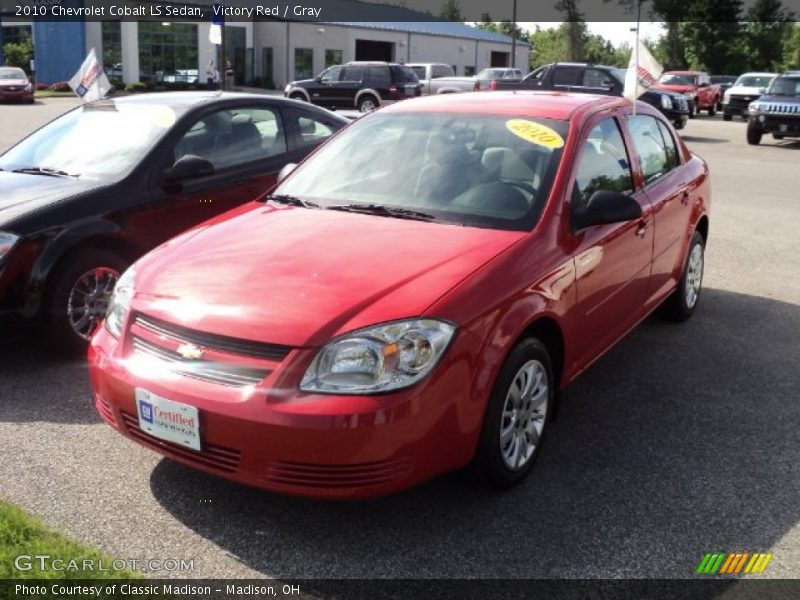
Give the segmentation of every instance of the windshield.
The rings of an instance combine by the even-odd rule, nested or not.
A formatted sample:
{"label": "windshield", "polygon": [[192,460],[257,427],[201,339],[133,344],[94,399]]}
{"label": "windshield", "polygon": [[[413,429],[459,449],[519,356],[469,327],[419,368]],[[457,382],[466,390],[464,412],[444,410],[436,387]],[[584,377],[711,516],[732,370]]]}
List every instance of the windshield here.
{"label": "windshield", "polygon": [[726,76],[710,76],[711,83],[716,84],[727,84],[732,83],[736,81],[736,76]]}
{"label": "windshield", "polygon": [[27,79],[27,77],[22,69],[14,68],[7,68],[5,69],[0,69],[0,79],[16,80],[23,79]]}
{"label": "windshield", "polygon": [[502,77],[505,72],[505,69],[483,69],[478,73],[477,77],[480,79],[498,79]]}
{"label": "windshield", "polygon": [[169,106],[119,103],[104,101],[85,105],[72,111],[50,123],[13,147],[0,157],[0,169],[8,171],[18,169],[39,169],[62,172],[77,177],[92,179],[108,179],[122,176],[133,168],[158,138],[164,134],[176,120],[176,113]]}
{"label": "windshield", "polygon": [[626,69],[616,68],[612,68],[608,70],[616,80],[620,83],[624,84],[626,75]]}
{"label": "windshield", "polygon": [[323,208],[368,207],[372,212],[407,211],[442,222],[510,230],[529,230],[535,225],[549,195],[555,171],[560,160],[568,123],[561,121],[464,114],[416,113],[377,113],[355,122],[323,146],[285,180],[275,191],[276,195]]}
{"label": "windshield", "polygon": [[692,75],[668,74],[663,74],[659,80],[659,83],[670,85],[695,85],[696,81],[696,77]]}
{"label": "windshield", "polygon": [[756,87],[758,88],[763,87],[767,87],[775,76],[773,75],[762,75],[758,76],[748,75],[743,75],[735,83],[736,86]]}
{"label": "windshield", "polygon": [[796,77],[778,77],[773,80],[768,90],[768,95],[779,96],[800,96],[800,76]]}

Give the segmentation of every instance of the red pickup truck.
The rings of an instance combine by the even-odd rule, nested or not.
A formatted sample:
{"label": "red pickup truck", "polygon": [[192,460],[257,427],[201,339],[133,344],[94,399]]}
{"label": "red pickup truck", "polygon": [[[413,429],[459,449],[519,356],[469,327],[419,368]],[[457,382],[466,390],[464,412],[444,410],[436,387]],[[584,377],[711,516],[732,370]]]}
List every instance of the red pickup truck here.
{"label": "red pickup truck", "polygon": [[652,86],[656,89],[668,90],[686,95],[689,104],[690,118],[693,118],[698,111],[707,109],[709,116],[714,116],[722,97],[720,85],[711,83],[708,73],[697,71],[669,71],[662,74],[657,85]]}

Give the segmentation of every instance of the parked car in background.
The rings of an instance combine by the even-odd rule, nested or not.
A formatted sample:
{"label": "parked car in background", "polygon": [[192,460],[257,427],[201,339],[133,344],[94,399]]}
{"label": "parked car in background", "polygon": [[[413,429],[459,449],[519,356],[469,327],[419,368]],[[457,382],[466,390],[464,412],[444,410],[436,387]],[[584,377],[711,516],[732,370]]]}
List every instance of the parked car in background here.
{"label": "parked car in background", "polygon": [[752,145],[758,145],[761,141],[763,134],[771,133],[774,139],[781,140],[787,137],[795,138],[800,137],[800,73],[782,75],[773,79],[766,91],[760,98],[750,104],[747,132],[747,142]]}
{"label": "parked car in background", "polygon": [[0,318],[43,323],[54,343],[71,350],[82,350],[104,317],[110,296],[119,274],[140,255],[189,228],[267,192],[285,164],[302,159],[323,140],[348,123],[346,119],[308,104],[262,95],[196,92],[135,95],[85,104],[52,121],[0,155]]}
{"label": "parked car in background", "polygon": [[723,119],[729,121],[735,116],[748,117],[748,108],[751,103],[759,98],[764,92],[771,82],[777,75],[777,73],[771,73],[756,72],[742,74],[730,89],[725,92],[723,99]]}
{"label": "parked car in background", "polygon": [[5,101],[11,100],[32,103],[34,102],[34,86],[24,71],[17,67],[2,66],[0,69],[0,100]]}
{"label": "parked car in background", "polygon": [[710,116],[714,116],[722,97],[719,86],[710,82],[710,78],[707,73],[698,71],[669,71],[662,74],[654,89],[673,91],[684,95],[689,103],[689,117],[693,118],[698,111],[706,110]]}
{"label": "parked car in background", "polygon": [[[498,81],[495,86],[495,90],[551,90],[617,96],[622,96],[624,88],[625,70],[614,67],[584,63],[553,63],[539,67],[521,81]],[[683,95],[663,90],[648,90],[638,99],[653,106],[664,114],[678,130],[685,126],[689,113],[688,104]]]}
{"label": "parked car in background", "polygon": [[422,85],[413,70],[404,65],[384,62],[363,62],[355,61],[340,65],[331,66],[314,79],[294,81],[287,84],[284,90],[285,97],[308,102],[328,108],[337,109],[357,109],[361,112],[369,112],[383,105],[397,101],[422,95]]}
{"label": "parked car in background", "polygon": [[710,83],[719,86],[720,94],[720,102],[717,107],[718,112],[722,110],[722,105],[721,103],[726,91],[732,87],[737,79],[737,76],[729,75],[710,75]]}
{"label": "parked car in background", "polygon": [[534,465],[557,401],[557,393],[659,306],[675,321],[691,318],[700,298],[711,191],[707,165],[687,148],[661,113],[642,103],[634,116],[632,104],[619,98],[545,92],[432,96],[394,105],[355,121],[288,175],[268,199],[242,207],[151,252],[126,271],[114,292],[108,318],[91,342],[89,358],[94,407],[104,421],[128,439],[196,469],[277,492],[331,498],[385,495],[468,465],[489,486],[504,489],[522,481]]}
{"label": "parked car in background", "polygon": [[433,95],[447,93],[456,93],[470,91],[474,89],[476,77],[457,77],[452,66],[447,64],[439,63],[407,63],[406,66],[413,70],[422,85],[422,95]]}
{"label": "parked car in background", "polygon": [[498,89],[497,82],[513,82],[523,80],[523,73],[521,69],[513,68],[487,68],[479,71],[475,78],[473,88],[474,91]]}

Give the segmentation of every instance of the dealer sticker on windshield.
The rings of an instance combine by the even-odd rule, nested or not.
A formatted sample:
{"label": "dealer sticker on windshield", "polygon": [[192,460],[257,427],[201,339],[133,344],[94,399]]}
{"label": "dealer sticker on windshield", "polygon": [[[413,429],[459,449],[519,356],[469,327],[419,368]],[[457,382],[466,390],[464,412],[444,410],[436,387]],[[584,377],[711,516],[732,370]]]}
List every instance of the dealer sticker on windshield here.
{"label": "dealer sticker on windshield", "polygon": [[554,130],[542,124],[533,121],[522,119],[511,119],[506,122],[507,129],[519,137],[531,143],[550,148],[561,148],[564,144],[563,138]]}
{"label": "dealer sticker on windshield", "polygon": [[139,424],[141,430],[157,438],[196,450],[201,451],[198,409],[195,407],[172,401],[137,387],[135,393]]}

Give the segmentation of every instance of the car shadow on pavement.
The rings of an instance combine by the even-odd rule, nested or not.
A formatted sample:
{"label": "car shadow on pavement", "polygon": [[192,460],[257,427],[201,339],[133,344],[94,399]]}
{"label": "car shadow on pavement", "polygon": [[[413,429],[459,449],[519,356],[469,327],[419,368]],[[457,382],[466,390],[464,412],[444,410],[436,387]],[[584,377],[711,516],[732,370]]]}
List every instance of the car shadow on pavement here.
{"label": "car shadow on pavement", "polygon": [[90,393],[86,360],[82,357],[69,358],[50,347],[43,339],[47,338],[37,331],[13,331],[2,329],[0,333],[0,422],[19,422],[45,421],[55,423],[94,423],[99,421],[89,401]]}
{"label": "car shadow on pavement", "polygon": [[[667,324],[656,317],[649,319],[568,388],[531,477],[505,494],[478,489],[457,475],[449,475],[395,496],[360,502],[328,502],[285,497],[241,486],[162,459],[149,480],[154,498],[179,521],[262,575],[280,578],[595,577],[692,577],[705,552],[768,550],[800,520],[800,463],[797,459],[800,415],[800,344],[800,305],[707,288],[694,318],[683,325]],[[769,568],[780,571],[780,555]]]}

